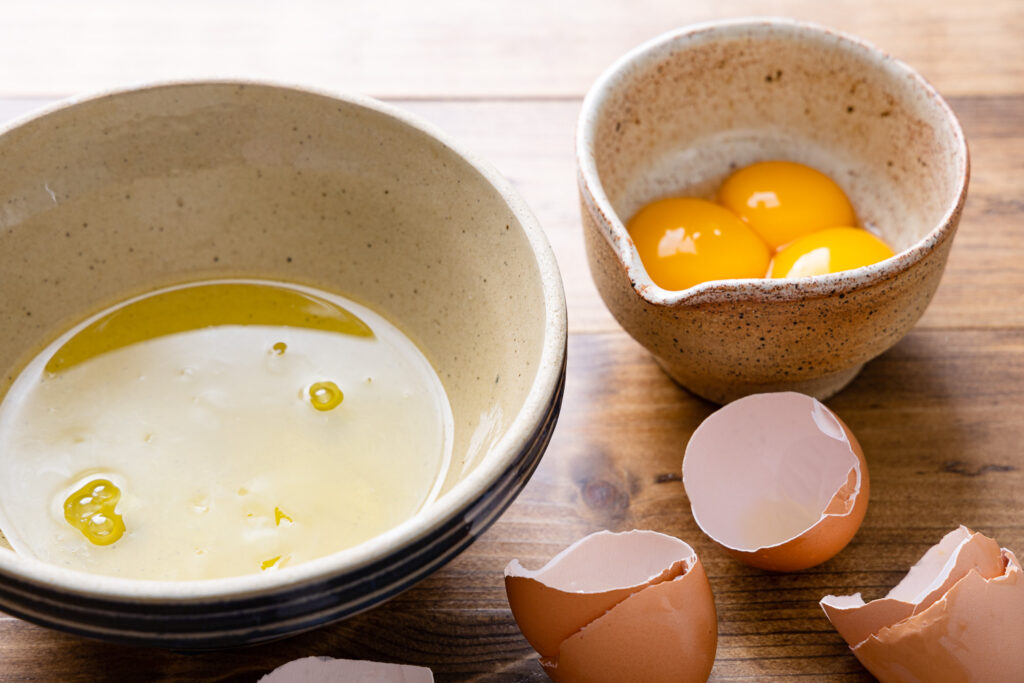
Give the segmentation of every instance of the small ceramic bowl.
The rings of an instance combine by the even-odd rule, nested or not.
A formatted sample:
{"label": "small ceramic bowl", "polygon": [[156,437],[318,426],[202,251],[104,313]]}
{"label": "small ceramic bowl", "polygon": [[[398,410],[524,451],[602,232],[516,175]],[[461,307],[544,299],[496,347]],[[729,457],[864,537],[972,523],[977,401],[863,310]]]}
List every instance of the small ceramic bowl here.
{"label": "small ceramic bowl", "polygon": [[120,579],[83,573],[41,563],[0,547],[0,609],[46,626],[108,640],[183,649],[208,649],[256,643],[296,633],[365,610],[408,588],[445,564],[488,528],[524,486],[549,441],[560,406],[565,372],[566,316],[562,286],[552,252],[536,220],[512,188],[488,166],[459,151],[443,134],[397,110],[366,98],[338,96],[255,83],[184,83],[142,88],[65,104],[7,127],[0,137],[0,380],[9,380],[21,363],[77,320],[124,298],[169,284],[219,277],[258,277],[308,284],[345,294],[392,319],[417,341],[441,377],[455,414],[454,455],[442,496],[411,519],[362,545],[273,573],[193,582],[163,582]]}
{"label": "small ceramic bowl", "polygon": [[[794,390],[825,399],[845,386],[866,362],[893,346],[921,316],[942,276],[967,191],[970,156],[956,116],[933,88],[909,67],[861,41],[813,25],[770,19],[731,21],[689,27],[658,37],[621,58],[599,78],[584,99],[577,135],[578,176],[586,247],[592,276],[605,303],[621,325],[647,349],[676,381],[700,396],[722,403],[755,392]],[[790,160],[813,166],[833,178],[848,194],[863,225],[881,235],[898,252],[890,259],[851,271],[798,279],[750,279],[708,282],[680,291],[663,290],[649,279],[624,224],[644,204],[668,196],[714,197],[719,185],[733,170],[761,160]]]}

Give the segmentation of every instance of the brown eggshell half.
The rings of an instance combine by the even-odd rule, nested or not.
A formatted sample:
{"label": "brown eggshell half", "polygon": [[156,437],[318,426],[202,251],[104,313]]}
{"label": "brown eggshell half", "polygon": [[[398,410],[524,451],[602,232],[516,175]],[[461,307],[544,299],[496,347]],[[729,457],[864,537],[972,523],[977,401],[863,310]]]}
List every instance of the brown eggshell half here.
{"label": "brown eggshell half", "polygon": [[557,658],[543,658],[540,663],[555,683],[703,683],[709,676],[714,663],[717,646],[717,617],[709,583],[701,562],[694,555],[694,563],[684,575],[648,587],[630,596],[561,644]]}
{"label": "brown eggshell half", "polygon": [[631,595],[650,585],[683,575],[697,558],[692,549],[680,539],[651,531],[638,530],[622,533],[600,531],[581,539],[558,554],[539,570],[527,570],[515,559],[505,568],[505,585],[511,611],[524,636],[535,650],[545,657],[555,657],[563,641]]}
{"label": "brown eggshell half", "polygon": [[925,681],[937,683],[1007,681],[1024,672],[1024,574],[1015,555],[991,539],[961,527],[947,535],[924,556],[885,598],[865,604],[858,593],[852,596],[827,596],[820,602],[826,614],[863,665],[883,683]]}
{"label": "brown eggshell half", "polygon": [[793,392],[753,394],[726,405],[708,417],[691,436],[684,455],[683,480],[695,520],[704,532],[740,561],[756,567],[778,571],[802,570],[823,563],[841,551],[855,535],[865,516],[869,495],[868,469],[861,447],[850,430],[838,416],[813,397]]}
{"label": "brown eggshell half", "polygon": [[312,656],[290,661],[259,679],[259,683],[320,683],[328,681],[343,681],[347,683],[433,683],[434,679],[430,669],[422,667],[357,660],[336,659]]}

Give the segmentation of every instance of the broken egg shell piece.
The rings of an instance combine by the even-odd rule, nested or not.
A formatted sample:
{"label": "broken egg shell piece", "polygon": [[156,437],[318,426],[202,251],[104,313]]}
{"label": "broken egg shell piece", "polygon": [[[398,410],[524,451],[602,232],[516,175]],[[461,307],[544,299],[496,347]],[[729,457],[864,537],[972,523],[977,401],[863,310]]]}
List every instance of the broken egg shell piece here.
{"label": "broken egg shell piece", "polygon": [[702,683],[708,679],[714,664],[717,647],[717,616],[709,582],[700,560],[694,557],[695,562],[685,574],[644,588],[616,605],[604,615],[583,628],[562,643],[557,657],[540,659],[542,666],[555,683]]}
{"label": "broken egg shell piece", "polygon": [[976,569],[984,578],[994,578],[1003,573],[1004,565],[998,544],[993,540],[962,526],[948,534],[916,563],[900,583],[883,598],[865,604],[858,593],[852,596],[827,596],[820,603],[837,631],[850,645],[856,645],[883,628],[903,620],[929,607],[972,569]]}
{"label": "broken egg shell piece", "polygon": [[434,679],[430,669],[423,667],[366,661],[311,656],[288,662],[259,679],[259,683],[311,683],[325,681],[344,681],[348,683],[433,683]]}
{"label": "broken egg shell piece", "polygon": [[691,437],[683,459],[683,482],[696,523],[711,538],[739,560],[752,566],[775,571],[797,571],[821,564],[840,552],[856,534],[866,514],[869,492],[868,468],[861,447],[850,430],[838,416],[813,397],[793,392],[754,394],[727,404],[704,420]]}
{"label": "broken egg shell piece", "polygon": [[906,682],[964,682],[1006,680],[1008,675],[1024,671],[1024,576],[1016,556],[991,539],[961,526],[934,545],[886,597],[865,604],[859,593],[851,596],[826,596],[820,603],[827,616],[864,666],[883,683]]}
{"label": "broken egg shell piece", "polygon": [[686,573],[698,559],[691,547],[679,539],[652,531],[636,530],[622,533],[599,531],[581,539],[558,554],[539,570],[527,570],[515,559],[505,568],[505,585],[511,611],[524,636],[533,648],[544,657],[557,656],[560,645],[568,638],[631,595],[652,584],[675,578]]}

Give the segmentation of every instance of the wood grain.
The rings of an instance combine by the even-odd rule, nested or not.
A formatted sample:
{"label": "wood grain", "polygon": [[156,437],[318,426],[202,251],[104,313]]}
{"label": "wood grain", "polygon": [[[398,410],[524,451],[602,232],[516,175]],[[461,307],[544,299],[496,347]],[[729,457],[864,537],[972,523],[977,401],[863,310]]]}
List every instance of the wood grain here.
{"label": "wood grain", "polygon": [[[871,681],[816,606],[825,593],[862,591],[868,600],[883,595],[930,545],[961,522],[991,535],[1007,547],[1024,553],[1024,307],[1024,82],[1024,15],[1019,0],[910,0],[895,4],[877,0],[730,0],[564,3],[383,0],[291,3],[184,0],[171,6],[101,0],[92,3],[52,0],[47,3],[5,3],[0,10],[0,123],[61,96],[142,80],[179,77],[248,76],[375,93],[435,123],[511,179],[541,220],[559,261],[568,298],[571,334],[566,398],[558,430],[537,473],[509,511],[470,550],[415,588],[372,612],[288,640],[254,649],[195,655],[123,647],[77,639],[0,614],[0,681],[187,680],[250,681],[291,659],[313,654],[428,664],[440,681],[537,682],[547,680],[511,618],[502,588],[501,569],[514,556],[535,567],[578,538],[597,529],[649,528],[677,535],[695,546],[707,569],[719,609],[720,641],[714,681]],[[576,197],[573,134],[583,91],[613,59],[648,37],[691,21],[753,14],[783,14],[824,23],[862,36],[914,65],[948,97],[966,129],[974,170],[967,207],[942,285],[918,327],[896,347],[868,366],[849,388],[829,402],[860,439],[869,463],[873,494],[865,523],[851,545],[830,562],[805,572],[774,574],[740,566],[698,532],[679,479],[682,451],[692,430],[714,408],[674,385],[610,317],[593,287],[583,253]]]}
{"label": "wood grain", "polygon": [[425,2],[418,0],[299,0],[286,4],[264,0],[182,0],[171,5],[104,0],[50,0],[44,3],[4,3],[0,32],[0,63],[17,66],[4,71],[3,86],[8,96],[54,95],[119,86],[125,82],[202,76],[265,78],[361,91],[380,96],[459,97],[580,96],[606,65],[637,44],[679,26],[726,17],[778,15],[813,21],[863,37],[911,64],[948,94],[1002,94],[1018,92],[1024,76],[1024,15],[1017,0],[932,1],[790,0],[608,0],[584,3],[512,0]]}

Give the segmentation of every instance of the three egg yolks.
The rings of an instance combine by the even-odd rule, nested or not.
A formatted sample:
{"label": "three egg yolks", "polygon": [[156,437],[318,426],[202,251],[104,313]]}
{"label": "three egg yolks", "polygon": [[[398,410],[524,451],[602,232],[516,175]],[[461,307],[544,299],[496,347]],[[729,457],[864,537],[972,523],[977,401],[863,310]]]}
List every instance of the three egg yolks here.
{"label": "three egg yolks", "polygon": [[842,189],[828,176],[808,166],[792,162],[770,161],[757,163],[734,172],[719,188],[718,204],[704,199],[671,197],[646,205],[630,220],[627,228],[652,282],[667,290],[681,290],[709,280],[772,277],[804,277],[842,271],[874,263],[894,255],[883,241],[856,225],[856,214]]}

